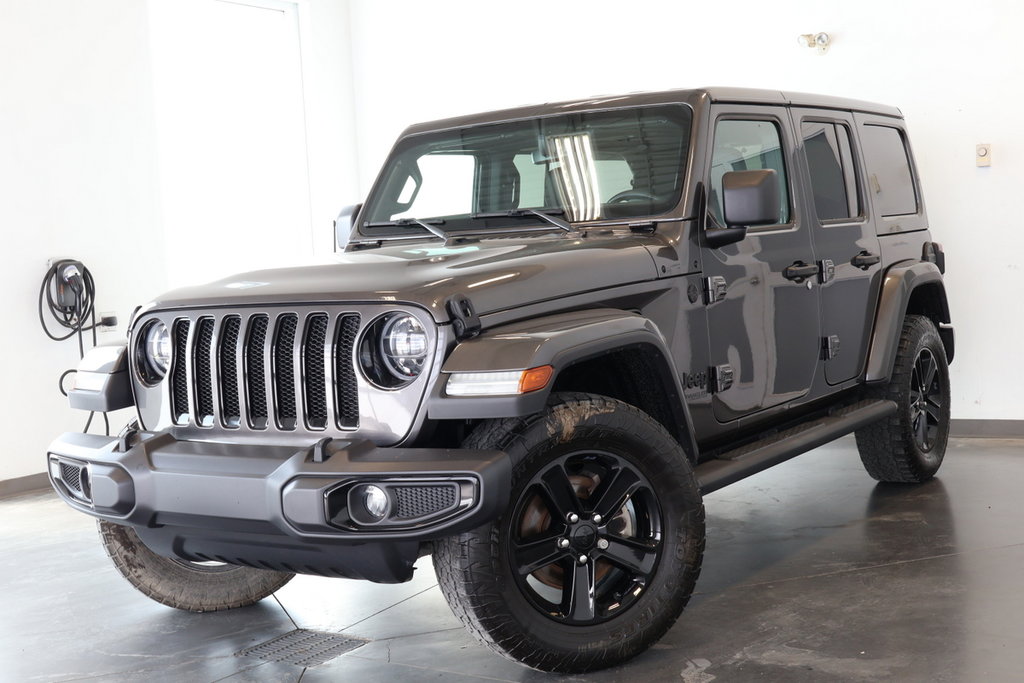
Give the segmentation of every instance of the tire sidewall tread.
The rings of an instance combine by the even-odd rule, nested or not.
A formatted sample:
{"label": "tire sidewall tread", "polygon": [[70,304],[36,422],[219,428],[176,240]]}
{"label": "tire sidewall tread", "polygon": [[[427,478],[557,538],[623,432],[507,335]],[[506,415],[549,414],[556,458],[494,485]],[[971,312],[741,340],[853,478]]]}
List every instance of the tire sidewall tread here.
{"label": "tire sidewall tread", "polygon": [[[933,477],[941,465],[949,435],[950,400],[948,365],[943,344],[933,321],[921,315],[907,315],[903,324],[892,375],[888,383],[869,388],[867,393],[870,397],[894,401],[898,410],[892,415],[856,432],[856,441],[862,462],[869,475],[882,482],[901,483],[920,483]],[[910,410],[910,385],[915,362],[920,351],[925,348],[929,349],[935,359],[944,393],[938,431],[933,447],[927,453],[917,446],[913,433]]]}
{"label": "tire sidewall tread", "polygon": [[583,626],[567,626],[542,615],[526,600],[509,574],[502,529],[508,510],[492,524],[435,543],[434,562],[442,591],[456,615],[481,642],[506,657],[543,671],[580,673],[621,663],[649,647],[671,627],[688,601],[699,573],[704,546],[704,509],[694,475],[680,445],[656,421],[634,407],[609,398],[589,394],[567,393],[553,395],[545,411],[529,417],[494,420],[483,424],[466,440],[465,447],[504,450],[513,460],[511,509],[521,490],[545,460],[549,445],[579,438],[584,442],[605,439],[633,444],[643,456],[630,458],[658,491],[664,526],[662,557],[651,586],[623,614],[605,622]]}
{"label": "tire sidewall tread", "polygon": [[145,545],[131,527],[116,524],[98,519],[98,530],[105,550],[117,570],[133,587],[155,601],[174,608],[194,612],[211,612],[252,605],[278,590],[295,576],[291,573],[237,566],[214,572],[193,569],[183,564],[156,554]]}

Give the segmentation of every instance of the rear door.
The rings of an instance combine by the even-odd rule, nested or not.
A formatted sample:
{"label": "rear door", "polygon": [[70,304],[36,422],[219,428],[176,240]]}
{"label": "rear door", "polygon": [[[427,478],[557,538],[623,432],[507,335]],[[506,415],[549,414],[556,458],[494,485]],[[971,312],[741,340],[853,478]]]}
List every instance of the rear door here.
{"label": "rear door", "polygon": [[704,270],[711,365],[713,369],[723,368],[732,375],[731,387],[713,395],[713,412],[719,422],[727,422],[803,396],[809,389],[818,363],[819,325],[817,286],[813,280],[797,281],[783,275],[786,268],[795,264],[813,265],[814,259],[809,227],[803,219],[804,208],[795,202],[794,141],[788,111],[782,107],[733,105],[716,105],[711,112],[714,139],[704,175],[708,194],[708,225],[723,224],[721,207],[722,177],[729,171],[775,168],[780,181],[781,207],[777,224],[751,228],[744,240],[719,248],[703,247],[702,261]]}
{"label": "rear door", "polygon": [[859,157],[853,117],[847,112],[793,108],[792,113],[801,148],[800,152],[805,178],[805,213],[820,271],[819,278],[821,309],[822,356],[827,383],[835,385],[858,376],[864,368],[880,279],[880,248],[870,213],[865,207],[862,161]]}

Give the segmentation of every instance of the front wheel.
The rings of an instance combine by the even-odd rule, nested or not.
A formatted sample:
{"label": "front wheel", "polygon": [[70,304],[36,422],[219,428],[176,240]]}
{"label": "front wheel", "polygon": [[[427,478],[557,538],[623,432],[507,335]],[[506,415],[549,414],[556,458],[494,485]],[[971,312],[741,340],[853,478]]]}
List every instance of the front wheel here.
{"label": "front wheel", "polygon": [[293,578],[294,574],[239,566],[214,562],[190,562],[159,556],[143,544],[134,530],[130,527],[99,520],[98,527],[104,547],[117,570],[135,588],[155,601],[179,609],[196,612],[208,612],[252,605],[273,593]]}
{"label": "front wheel", "polygon": [[485,423],[470,436],[466,447],[505,450],[513,460],[512,493],[508,509],[491,524],[435,544],[434,563],[441,589],[455,613],[482,643],[505,656],[546,672],[579,673],[615,665],[634,657],[658,640],[676,620],[690,597],[700,569],[704,545],[704,508],[692,470],[679,444],[657,422],[632,406],[604,397],[582,394],[557,395],[543,413],[524,419],[507,419]]}

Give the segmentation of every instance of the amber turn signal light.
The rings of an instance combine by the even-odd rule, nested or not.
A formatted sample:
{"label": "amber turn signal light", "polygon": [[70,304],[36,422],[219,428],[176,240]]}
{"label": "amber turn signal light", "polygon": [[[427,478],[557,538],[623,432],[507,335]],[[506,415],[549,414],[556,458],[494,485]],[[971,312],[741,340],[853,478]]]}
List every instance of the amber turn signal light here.
{"label": "amber turn signal light", "polygon": [[519,384],[519,393],[526,393],[542,389],[548,384],[553,374],[553,367],[548,365],[538,367],[529,369],[523,372]]}

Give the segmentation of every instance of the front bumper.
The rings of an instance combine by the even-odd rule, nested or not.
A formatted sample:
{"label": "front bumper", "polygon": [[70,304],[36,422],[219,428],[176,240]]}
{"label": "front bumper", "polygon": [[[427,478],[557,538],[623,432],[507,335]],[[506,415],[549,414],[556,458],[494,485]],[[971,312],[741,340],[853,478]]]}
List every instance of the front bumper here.
{"label": "front bumper", "polygon": [[[134,433],[118,438],[67,432],[50,445],[48,455],[50,480],[55,490],[70,506],[98,518],[134,527],[145,544],[159,555],[195,561],[216,561],[275,570],[364,579],[387,583],[408,581],[425,542],[469,530],[494,519],[508,503],[511,464],[504,453],[493,451],[379,448],[368,442],[329,440],[298,446],[184,441],[168,430],[156,433]],[[359,523],[357,488],[362,484],[374,484],[386,490],[390,509],[384,520],[376,523]]]}

